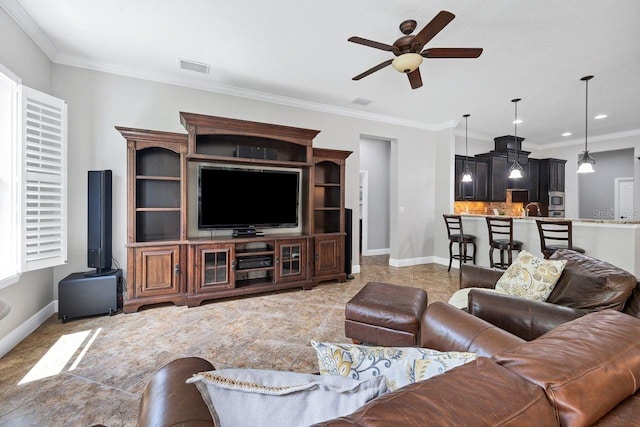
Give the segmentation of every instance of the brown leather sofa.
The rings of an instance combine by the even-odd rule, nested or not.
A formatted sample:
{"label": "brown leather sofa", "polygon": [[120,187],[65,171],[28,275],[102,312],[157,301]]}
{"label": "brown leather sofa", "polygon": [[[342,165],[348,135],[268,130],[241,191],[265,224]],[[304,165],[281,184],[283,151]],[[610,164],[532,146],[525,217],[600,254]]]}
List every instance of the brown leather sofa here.
{"label": "brown leather sofa", "polygon": [[[433,302],[422,316],[421,342],[423,346],[440,350],[476,352],[480,356],[477,360],[427,380],[407,386],[373,400],[352,415],[319,424],[329,426],[559,426],[631,426],[636,424],[640,406],[640,319],[610,309],[589,314],[560,326],[544,336],[528,342],[481,319],[441,302]],[[199,358],[181,358],[167,364],[153,375],[142,396],[139,418],[139,426],[212,426],[213,422],[205,404],[195,386],[184,383],[195,372],[214,369],[211,364]]]}
{"label": "brown leather sofa", "polygon": [[[467,311],[528,341],[534,339],[561,324],[592,312],[607,309],[613,309],[640,318],[640,284],[635,277],[628,272],[610,264],[581,253],[566,249],[561,249],[554,252],[550,259],[567,261],[563,272],[546,302],[540,302],[527,299],[494,293],[484,292],[480,289],[474,289],[469,292]],[[460,288],[493,288],[503,272],[467,264],[460,267]]]}

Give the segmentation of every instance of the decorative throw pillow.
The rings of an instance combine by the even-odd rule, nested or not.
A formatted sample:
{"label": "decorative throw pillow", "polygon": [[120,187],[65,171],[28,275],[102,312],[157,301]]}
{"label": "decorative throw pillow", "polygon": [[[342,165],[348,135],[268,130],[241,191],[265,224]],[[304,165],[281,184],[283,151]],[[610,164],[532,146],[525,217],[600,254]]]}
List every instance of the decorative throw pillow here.
{"label": "decorative throw pillow", "polygon": [[528,252],[523,250],[496,283],[496,290],[503,291],[510,295],[540,301],[545,301],[551,293],[563,270],[566,263],[566,260],[547,260],[535,256]]}
{"label": "decorative throw pillow", "polygon": [[253,427],[260,425],[287,426],[306,426],[347,415],[357,410],[369,401],[388,392],[384,377],[371,378],[360,380],[290,372],[248,369],[222,369],[195,374],[187,383],[195,383],[211,413],[215,426]]}
{"label": "decorative throw pillow", "polygon": [[448,370],[474,360],[478,357],[475,353],[461,352],[442,352],[430,349],[411,347],[390,347],[327,343],[311,341],[311,345],[315,349],[318,360],[321,375],[339,375],[359,380],[382,376],[386,377],[387,387],[391,390],[443,373]]}

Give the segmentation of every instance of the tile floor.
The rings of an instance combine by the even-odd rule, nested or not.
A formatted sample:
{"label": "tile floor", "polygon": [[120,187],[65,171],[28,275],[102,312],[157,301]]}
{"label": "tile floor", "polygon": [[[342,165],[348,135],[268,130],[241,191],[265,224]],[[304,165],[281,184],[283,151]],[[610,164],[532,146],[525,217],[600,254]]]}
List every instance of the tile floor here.
{"label": "tile floor", "polygon": [[446,300],[459,287],[458,270],[435,264],[398,268],[388,267],[388,256],[374,256],[361,259],[361,273],[345,283],[327,282],[309,291],[297,290],[204,303],[199,307],[156,306],[131,314],[120,314],[73,320],[64,324],[54,315],[0,360],[0,426],[88,426],[99,424],[111,427],[136,425],[140,396],[148,380],[155,370],[173,359],[185,356],[199,356],[211,361],[217,368],[240,367],[317,372],[317,364],[310,340],[348,342],[344,335],[344,304],[369,281],[387,282],[423,288],[428,291],[429,301]]}

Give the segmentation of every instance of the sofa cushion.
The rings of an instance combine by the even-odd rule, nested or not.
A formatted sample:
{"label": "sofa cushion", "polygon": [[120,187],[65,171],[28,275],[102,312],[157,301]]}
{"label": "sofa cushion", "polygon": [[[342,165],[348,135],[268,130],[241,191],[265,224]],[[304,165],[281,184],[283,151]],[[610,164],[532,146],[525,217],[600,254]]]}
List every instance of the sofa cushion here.
{"label": "sofa cushion", "polygon": [[316,352],[319,365],[320,375],[340,375],[360,380],[380,376],[385,376],[389,390],[394,390],[409,384],[429,378],[476,359],[477,354],[466,352],[443,352],[426,348],[406,347],[389,347],[326,343],[312,341],[311,343]]}
{"label": "sofa cushion", "polygon": [[636,285],[636,278],[628,272],[608,263],[571,250],[562,249],[555,252],[549,259],[563,260],[567,261],[565,268],[554,289],[548,297],[547,302],[566,306],[578,309],[584,309],[594,311],[610,308],[621,311]]}
{"label": "sofa cushion", "polygon": [[358,409],[369,401],[387,392],[384,377],[359,380],[337,376],[324,376],[291,372],[250,369],[224,369],[216,371],[201,372],[188,379],[187,383],[195,383],[210,410],[215,426],[251,427],[264,424],[267,419],[269,425],[280,426],[304,426],[348,414]]}
{"label": "sofa cushion", "polygon": [[497,282],[495,289],[500,290],[509,295],[539,301],[545,301],[552,291],[566,264],[566,260],[547,260],[537,257],[523,249]]}
{"label": "sofa cushion", "polygon": [[584,426],[591,425],[637,391],[640,386],[640,320],[611,309],[589,314],[558,327],[535,340],[506,352],[496,354],[492,357],[496,362],[544,389],[563,426]]}
{"label": "sofa cushion", "polygon": [[477,427],[496,426],[511,427],[534,426],[556,426],[557,422],[552,408],[549,404],[542,389],[486,358],[479,358],[474,361],[428,380],[409,385],[372,401],[353,414],[321,424],[323,426],[395,426],[412,427],[437,426],[442,427],[453,426]]}

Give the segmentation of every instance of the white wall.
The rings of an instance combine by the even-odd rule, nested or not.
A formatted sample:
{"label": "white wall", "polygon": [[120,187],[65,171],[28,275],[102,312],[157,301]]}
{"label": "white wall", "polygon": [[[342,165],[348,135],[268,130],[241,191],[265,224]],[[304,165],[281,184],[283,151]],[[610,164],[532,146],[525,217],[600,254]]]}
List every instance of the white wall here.
{"label": "white wall", "polygon": [[[60,65],[55,65],[53,94],[68,100],[70,121],[69,132],[69,224],[75,224],[69,235],[69,265],[55,269],[55,281],[59,280],[71,272],[86,270],[86,174],[89,169],[113,169],[113,255],[126,269],[126,152],[125,141],[113,127],[120,126],[186,133],[179,120],[179,111],[221,116],[321,130],[313,146],[354,151],[347,160],[346,175],[346,207],[358,210],[359,146],[360,136],[364,134],[395,141],[395,152],[397,167],[396,187],[391,189],[392,201],[395,197],[406,212],[391,218],[394,235],[391,245],[391,257],[399,260],[420,258],[433,255],[433,231],[425,225],[433,215],[435,153],[434,148],[434,132],[263,102]],[[354,242],[358,242],[359,234],[357,226],[354,230]],[[354,247],[354,260],[358,260],[356,243]]]}
{"label": "white wall", "polygon": [[[0,290],[0,298],[6,301],[9,305],[11,310],[9,314],[0,321],[0,355],[4,349],[4,344],[10,341],[9,345],[15,345],[22,337],[30,332],[28,329],[37,324],[28,321],[35,317],[45,318],[53,313],[53,272],[51,268],[23,274],[17,283]],[[0,63],[22,79],[23,84],[47,93],[51,93],[51,62],[36,45],[4,11],[0,8],[0,28],[2,28],[2,37],[0,37]],[[24,329],[14,334],[17,328]]]}

